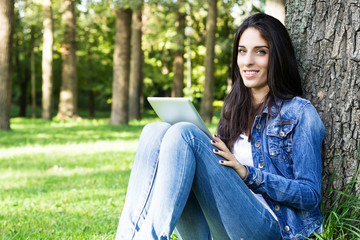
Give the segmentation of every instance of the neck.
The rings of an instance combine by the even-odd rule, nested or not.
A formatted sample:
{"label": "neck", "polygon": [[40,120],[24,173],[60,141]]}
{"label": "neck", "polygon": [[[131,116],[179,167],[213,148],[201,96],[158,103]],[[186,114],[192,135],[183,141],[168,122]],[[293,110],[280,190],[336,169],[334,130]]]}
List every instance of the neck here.
{"label": "neck", "polygon": [[269,93],[269,89],[267,89],[269,88],[258,91],[252,89],[252,97],[254,101],[255,106],[259,105],[260,104],[265,101],[265,99],[268,93]]}

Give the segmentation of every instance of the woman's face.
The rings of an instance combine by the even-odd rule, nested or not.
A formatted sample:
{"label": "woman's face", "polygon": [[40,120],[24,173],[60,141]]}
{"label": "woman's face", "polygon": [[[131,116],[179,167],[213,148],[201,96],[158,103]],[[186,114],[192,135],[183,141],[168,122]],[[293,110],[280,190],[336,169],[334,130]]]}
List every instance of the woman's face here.
{"label": "woman's face", "polygon": [[269,46],[267,41],[263,38],[258,30],[254,28],[247,28],[243,33],[240,38],[238,48],[238,53],[237,62],[244,84],[248,88],[250,88],[253,94],[260,94],[265,96],[269,91],[267,79],[268,68],[269,62]]}

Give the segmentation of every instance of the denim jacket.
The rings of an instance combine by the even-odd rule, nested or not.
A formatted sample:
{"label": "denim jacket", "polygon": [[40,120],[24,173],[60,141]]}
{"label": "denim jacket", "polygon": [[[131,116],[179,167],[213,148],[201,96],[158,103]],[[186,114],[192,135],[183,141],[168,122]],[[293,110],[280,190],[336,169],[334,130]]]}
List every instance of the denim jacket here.
{"label": "denim jacket", "polygon": [[252,128],[252,138],[251,142],[254,167],[247,166],[248,173],[244,181],[253,192],[262,194],[268,204],[278,218],[283,239],[303,239],[310,236],[314,232],[320,232],[322,228],[322,216],[319,209],[319,204],[321,200],[321,156],[320,151],[325,129],[317,112],[310,102],[299,97],[295,97],[290,100],[276,100],[277,107],[266,108],[261,115],[256,117]]}

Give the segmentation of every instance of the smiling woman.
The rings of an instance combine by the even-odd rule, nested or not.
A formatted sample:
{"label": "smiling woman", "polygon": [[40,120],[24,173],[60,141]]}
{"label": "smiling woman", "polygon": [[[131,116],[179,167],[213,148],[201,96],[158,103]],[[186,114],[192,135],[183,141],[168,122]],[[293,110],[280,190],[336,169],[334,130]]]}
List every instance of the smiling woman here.
{"label": "smiling woman", "polygon": [[259,104],[264,101],[265,96],[268,94],[269,90],[267,79],[269,59],[269,49],[267,41],[263,38],[258,30],[254,28],[247,28],[242,35],[239,42],[239,51],[237,63],[245,86],[250,89],[254,98],[255,104]]}
{"label": "smiling woman", "polygon": [[322,217],[319,209],[321,185],[321,160],[320,151],[324,133],[324,127],[316,111],[309,101],[299,97],[302,93],[300,78],[297,67],[293,48],[288,34],[283,24],[276,19],[265,14],[257,14],[248,18],[238,29],[235,36],[233,51],[232,73],[234,86],[225,100],[218,129],[218,136],[214,135],[211,139],[193,124],[183,122],[172,125],[165,123],[152,123],[145,126],[141,134],[137,151],[128,186],[126,200],[117,231],[117,239],[168,239],[175,228],[180,239],[250,239],[254,240],[303,239],[321,231]]}

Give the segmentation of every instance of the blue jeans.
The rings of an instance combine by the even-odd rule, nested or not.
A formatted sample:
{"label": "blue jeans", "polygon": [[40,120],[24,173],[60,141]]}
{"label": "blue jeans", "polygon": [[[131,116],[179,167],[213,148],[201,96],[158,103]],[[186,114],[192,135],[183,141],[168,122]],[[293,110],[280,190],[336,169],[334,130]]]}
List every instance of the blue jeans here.
{"label": "blue jeans", "polygon": [[216,155],[212,151],[214,147],[210,144],[210,139],[199,129],[195,125],[188,123],[180,123],[172,125],[158,122],[149,124],[144,128],[140,137],[138,149],[130,177],[125,203],[118,227],[116,239],[128,240],[133,239],[169,239],[174,229],[180,239],[194,239],[198,240],[207,239],[242,239],[246,240],[267,239],[281,239],[279,224],[273,217],[254,196],[235,171],[218,163],[222,158]]}

